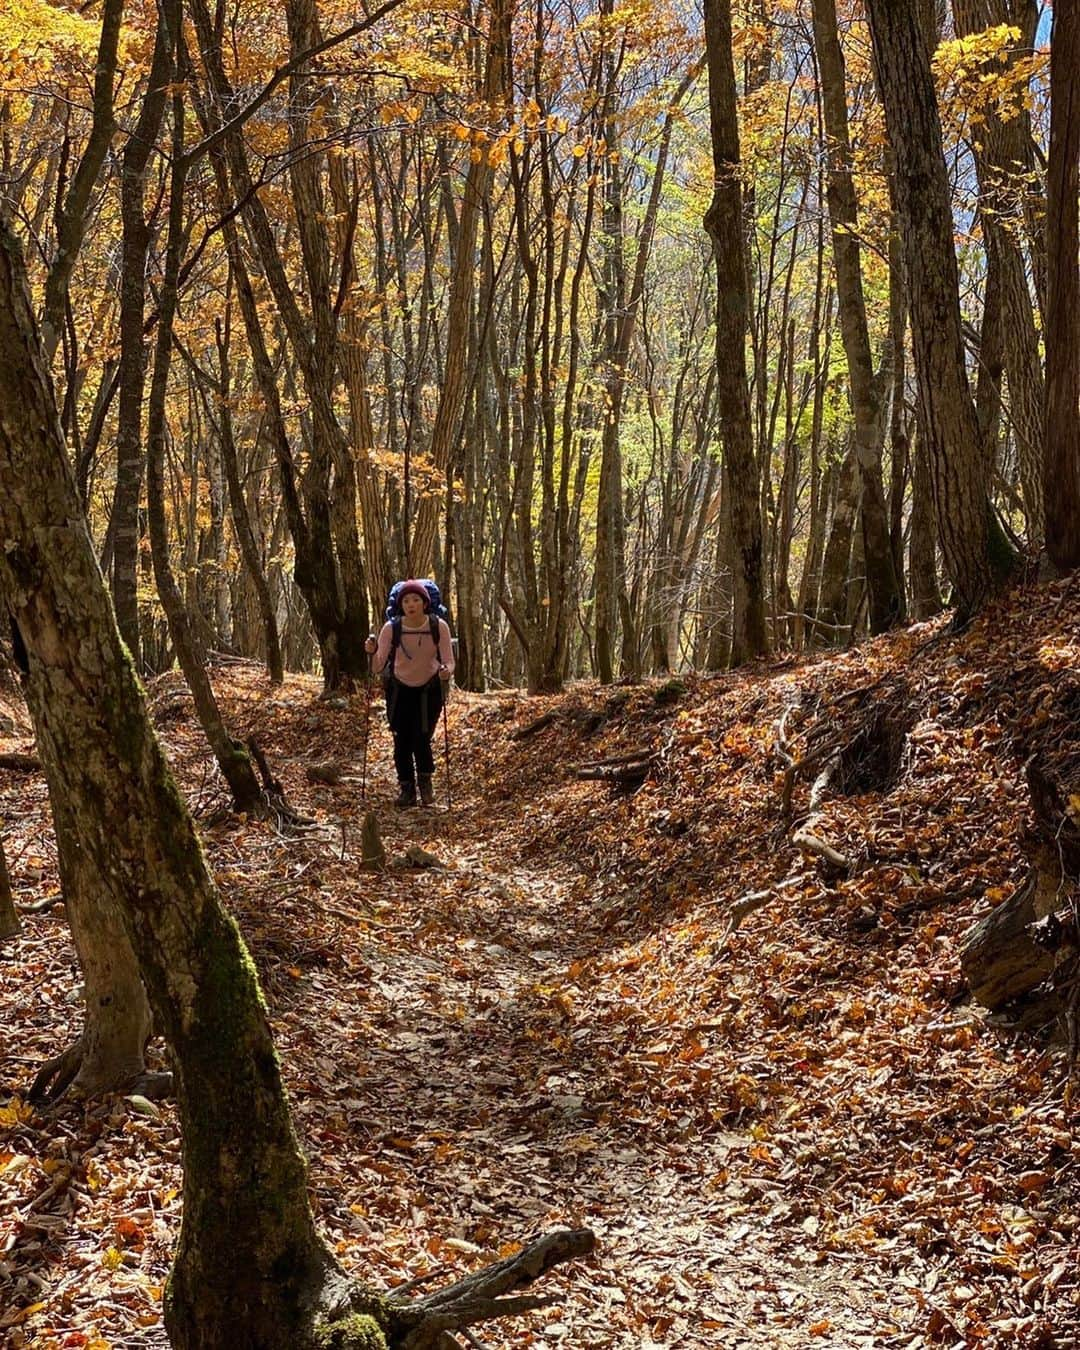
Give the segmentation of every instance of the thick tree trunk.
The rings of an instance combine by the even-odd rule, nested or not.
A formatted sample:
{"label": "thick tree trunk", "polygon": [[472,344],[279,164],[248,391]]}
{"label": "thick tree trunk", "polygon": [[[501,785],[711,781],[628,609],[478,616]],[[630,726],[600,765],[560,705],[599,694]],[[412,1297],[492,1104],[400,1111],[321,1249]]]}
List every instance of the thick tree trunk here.
{"label": "thick tree trunk", "polygon": [[1060,0],[1054,5],[1051,47],[1051,118],[1047,194],[1047,227],[1048,275],[1046,329],[1046,432],[1045,463],[1047,552],[1052,562],[1061,569],[1080,566],[1080,288],[1078,187],[1080,158],[1080,0]]}
{"label": "thick tree trunk", "polygon": [[717,336],[717,408],[729,490],[725,493],[732,565],[733,613],[729,661],[733,667],[767,651],[764,597],[763,557],[759,470],[753,449],[746,363],[746,340],[749,312],[735,84],[733,62],[730,0],[705,0],[705,23],[709,84],[710,123],[715,177],[714,194],[703,224],[713,243],[718,285]]}
{"label": "thick tree trunk", "polygon": [[867,0],[872,40],[889,139],[895,153],[895,182],[910,297],[913,354],[940,541],[960,622],[970,616],[999,586],[1016,561],[990,506],[988,477],[980,450],[975,412],[967,381],[960,315],[958,280],[949,186],[927,44],[914,0]]}
{"label": "thick tree trunk", "polygon": [[936,535],[930,474],[926,451],[921,433],[917,430],[913,458],[912,481],[912,500],[909,543],[909,568],[912,614],[916,621],[924,621],[939,613],[943,607],[937,576]]}
{"label": "thick tree trunk", "polygon": [[[1022,248],[1023,205],[1028,189],[1022,178],[1031,128],[1023,102],[1026,89],[1018,88],[1006,119],[991,109],[972,142],[980,194],[980,218],[988,262],[993,264],[999,278],[1003,316],[1002,341],[1011,419],[1014,426],[1029,545],[1039,548],[1045,529],[1042,475],[1044,437],[1043,418],[1044,388],[1038,337]],[[986,30],[995,24],[1015,24],[1021,29],[1019,44],[1008,49],[1006,60],[1009,66],[1034,43],[1035,6],[1006,0],[955,0],[953,8],[957,33],[961,37]]]}
{"label": "thick tree trunk", "polygon": [[76,1045],[45,1069],[55,1069],[35,1084],[38,1095],[56,1098],[70,1083],[87,1096],[131,1086],[144,1072],[144,1052],[151,1028],[150,1011],[135,955],[122,916],[102,877],[81,845],[58,766],[51,761],[46,741],[41,749],[57,843],[59,868],[66,912],[84,985],[84,1028]]}

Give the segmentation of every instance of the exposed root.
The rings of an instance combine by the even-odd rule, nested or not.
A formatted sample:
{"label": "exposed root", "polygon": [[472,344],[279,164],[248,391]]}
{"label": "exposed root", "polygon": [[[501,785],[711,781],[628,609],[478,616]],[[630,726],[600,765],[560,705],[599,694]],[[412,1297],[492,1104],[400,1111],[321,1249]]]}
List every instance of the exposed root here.
{"label": "exposed root", "polygon": [[482,1322],[551,1306],[558,1301],[551,1296],[514,1293],[529,1286],[557,1265],[590,1253],[596,1244],[591,1230],[555,1229],[532,1242],[516,1254],[481,1269],[447,1287],[410,1302],[401,1302],[401,1291],[381,1298],[361,1289],[354,1292],[348,1311],[338,1305],[317,1331],[315,1341],[318,1350],[450,1350],[461,1346],[456,1335]]}
{"label": "exposed root", "polygon": [[29,1090],[28,1098],[31,1103],[52,1103],[58,1100],[70,1086],[77,1076],[82,1066],[84,1057],[84,1041],[82,1036],[59,1055],[47,1061],[37,1073]]}

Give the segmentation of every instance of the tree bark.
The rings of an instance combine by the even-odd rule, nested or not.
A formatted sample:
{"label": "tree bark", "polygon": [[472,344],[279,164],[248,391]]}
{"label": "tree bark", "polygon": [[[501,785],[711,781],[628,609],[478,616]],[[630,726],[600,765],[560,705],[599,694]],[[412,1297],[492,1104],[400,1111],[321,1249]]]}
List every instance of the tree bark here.
{"label": "tree bark", "polygon": [[717,272],[717,405],[728,487],[726,497],[733,579],[733,613],[729,662],[733,667],[767,651],[764,597],[763,557],[759,470],[752,442],[746,356],[749,310],[740,171],[740,156],[733,61],[730,0],[706,0],[704,11],[709,82],[710,122],[715,179],[714,194],[703,224],[712,239]]}
{"label": "tree bark", "polygon": [[77,1043],[45,1069],[54,1069],[46,1081],[40,1073],[36,1093],[54,1099],[70,1085],[88,1096],[131,1086],[145,1069],[144,1050],[151,1031],[151,1015],[135,954],[120,912],[104,881],[81,844],[58,766],[50,758],[48,741],[41,746],[57,843],[59,868],[66,912],[84,985],[84,1026]]}
{"label": "tree bark", "polygon": [[837,305],[848,370],[848,386],[854,423],[854,447],[860,482],[860,503],[871,634],[885,632],[902,618],[902,597],[894,565],[882,479],[882,448],[884,428],[880,396],[875,384],[862,280],[857,201],[852,173],[844,63],[837,28],[835,0],[813,0],[813,20],[828,157],[827,192],[836,274]]}
{"label": "tree bark", "polygon": [[912,494],[909,546],[909,568],[912,614],[916,621],[924,621],[939,613],[943,607],[937,576],[936,535],[929,465],[921,431],[917,426],[913,457]]}
{"label": "tree bark", "polygon": [[941,548],[954,591],[958,622],[963,622],[989,598],[1012,569],[1015,559],[990,506],[988,474],[980,450],[976,415],[967,381],[960,317],[958,277],[948,179],[927,44],[914,0],[868,0],[871,35],[889,140],[895,154],[895,183],[909,289],[913,354]]}
{"label": "tree bark", "polygon": [[[1029,544],[1036,549],[1041,545],[1045,527],[1042,475],[1044,436],[1043,420],[1044,386],[1037,331],[1022,247],[1024,216],[1026,143],[1030,141],[1030,123],[1022,102],[1025,91],[1018,89],[1007,119],[991,109],[973,140],[972,149],[979,185],[981,226],[989,268],[992,264],[998,276],[1003,317],[1002,345],[1011,419],[1014,428]],[[1006,66],[1033,46],[1037,9],[1023,0],[953,0],[957,35],[962,37],[997,24],[1013,24],[1020,28],[1020,42],[1006,51]]]}
{"label": "tree bark", "polygon": [[110,525],[113,551],[112,594],[119,628],[138,670],[141,666],[138,599],[139,507],[144,465],[142,418],[146,362],[144,307],[147,261],[151,232],[145,213],[145,189],[147,168],[164,113],[171,58],[163,20],[159,16],[148,86],[135,129],[123,152],[121,174],[122,260],[120,286],[120,352],[118,420],[116,438],[117,469]]}
{"label": "tree bark", "polygon": [[21,930],[21,924],[14,904],[10,880],[2,838],[0,838],[0,941],[16,936]]}
{"label": "tree bark", "polygon": [[[204,656],[194,638],[185,603],[172,573],[164,490],[166,404],[183,235],[185,166],[184,151],[185,100],[182,86],[173,81],[173,139],[165,269],[161,286],[155,354],[147,418],[147,464],[148,518],[155,582],[167,619],[176,655],[190,689],[198,717],[222,773],[228,783],[236,811],[256,814],[263,808],[262,790],[245,747],[229,735],[206,671]],[[162,20],[175,26],[171,42],[178,43],[180,21],[177,0],[161,0]]]}
{"label": "tree bark", "polygon": [[1047,236],[1048,276],[1045,342],[1046,350],[1046,435],[1044,479],[1046,486],[1046,551],[1055,566],[1064,569],[1080,566],[1080,286],[1078,196],[1080,153],[1080,0],[1060,0],[1054,6],[1051,45],[1051,118],[1047,194]]}

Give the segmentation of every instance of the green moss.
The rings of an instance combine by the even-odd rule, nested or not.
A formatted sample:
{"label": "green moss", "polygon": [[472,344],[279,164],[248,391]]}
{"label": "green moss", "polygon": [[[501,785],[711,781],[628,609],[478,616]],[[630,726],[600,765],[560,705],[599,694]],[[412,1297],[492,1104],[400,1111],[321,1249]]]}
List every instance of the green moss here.
{"label": "green moss", "polygon": [[677,678],[672,678],[657,686],[653,691],[653,697],[657,705],[663,706],[679,700],[687,691],[687,686],[683,681]]}
{"label": "green moss", "polygon": [[389,1350],[383,1330],[373,1316],[365,1314],[354,1314],[346,1318],[317,1328],[314,1339],[315,1350]]}

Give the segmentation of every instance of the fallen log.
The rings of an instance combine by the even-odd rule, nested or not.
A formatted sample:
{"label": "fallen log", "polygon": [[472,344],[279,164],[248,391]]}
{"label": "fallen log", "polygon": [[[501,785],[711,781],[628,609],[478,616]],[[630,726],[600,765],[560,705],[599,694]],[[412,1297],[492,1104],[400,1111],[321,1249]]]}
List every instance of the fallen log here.
{"label": "fallen log", "polygon": [[637,750],[629,753],[584,763],[575,768],[575,777],[580,780],[612,782],[627,786],[637,786],[645,781],[655,764],[656,756],[654,751]]}
{"label": "fallen log", "polygon": [[0,753],[0,769],[6,769],[14,772],[27,773],[38,772],[41,768],[41,762],[36,756],[12,752]]}

